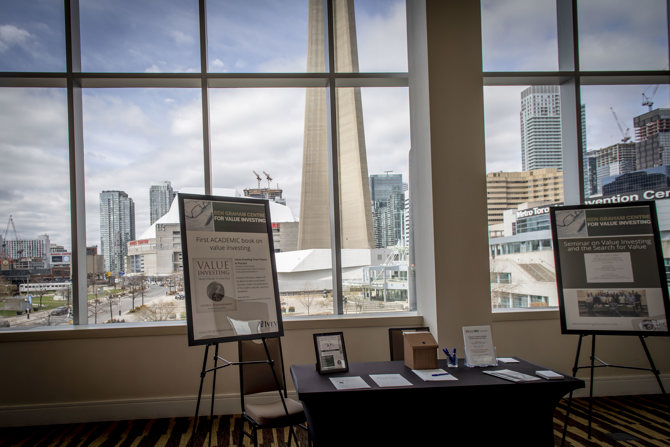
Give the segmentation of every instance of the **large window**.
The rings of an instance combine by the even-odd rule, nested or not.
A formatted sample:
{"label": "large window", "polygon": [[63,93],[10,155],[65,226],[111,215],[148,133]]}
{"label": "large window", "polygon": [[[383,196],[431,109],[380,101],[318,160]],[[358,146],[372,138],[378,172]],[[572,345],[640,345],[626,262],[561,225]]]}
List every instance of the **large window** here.
{"label": "large window", "polygon": [[670,184],[670,128],[668,28],[668,8],[666,0],[645,0],[637,3],[582,0],[576,2],[515,0],[496,1],[482,0],[482,24],[490,262],[491,278],[512,278],[505,282],[491,280],[493,311],[554,308],[558,305],[549,228],[548,206],[563,203],[567,204],[644,199],[656,200],[663,240],[670,239],[670,214],[666,197]]}
{"label": "large window", "polygon": [[141,0],[44,2],[29,0],[0,4],[1,135],[0,150],[4,161],[0,183],[2,266],[0,273],[0,323],[5,327],[143,322],[184,319],[183,263],[175,197],[179,192],[258,197],[270,200],[279,283],[284,316],[399,311],[413,309],[408,292],[409,224],[408,187],[409,121],[405,1],[344,0],[274,1]]}

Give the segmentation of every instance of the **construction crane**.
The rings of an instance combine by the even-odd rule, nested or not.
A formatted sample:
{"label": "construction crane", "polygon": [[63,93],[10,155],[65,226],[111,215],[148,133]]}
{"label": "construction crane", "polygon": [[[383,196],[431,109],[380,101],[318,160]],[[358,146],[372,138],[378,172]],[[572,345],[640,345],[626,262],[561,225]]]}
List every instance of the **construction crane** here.
{"label": "construction crane", "polygon": [[255,175],[257,179],[258,185],[258,189],[260,189],[261,177],[254,169],[253,172]]}
{"label": "construction crane", "polygon": [[[6,228],[3,234],[2,241],[2,250],[0,254],[0,259],[4,261],[4,260],[8,260],[13,261],[13,259],[8,255],[7,250],[7,235],[11,226],[13,231],[14,237],[19,245],[19,239],[14,222],[12,214],[11,216],[10,214]],[[16,258],[21,258],[23,251],[23,249],[19,246],[17,250],[17,254]]]}
{"label": "construction crane", "polygon": [[267,179],[268,183],[268,190],[270,187],[270,183],[272,180],[272,179],[269,174],[265,171],[263,171],[263,172]]}
{"label": "construction crane", "polygon": [[621,143],[627,143],[631,138],[629,135],[629,128],[628,128],[624,131],[623,127],[620,122],[617,115],[614,110],[613,107],[609,107],[613,115],[619,129],[622,135]]}
{"label": "construction crane", "polygon": [[653,110],[652,109],[653,103],[653,98],[655,95],[659,87],[659,85],[655,85],[650,95],[648,96],[645,94],[648,89],[652,86],[648,86],[642,93],[642,106],[648,106],[649,111]]}

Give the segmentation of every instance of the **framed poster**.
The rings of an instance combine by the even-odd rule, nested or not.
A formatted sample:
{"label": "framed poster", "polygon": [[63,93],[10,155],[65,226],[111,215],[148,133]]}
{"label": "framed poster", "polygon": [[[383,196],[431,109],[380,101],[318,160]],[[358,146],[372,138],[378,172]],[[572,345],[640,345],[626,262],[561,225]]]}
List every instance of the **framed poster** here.
{"label": "framed poster", "polygon": [[283,334],[270,214],[268,200],[232,197],[221,197],[187,194],[178,194],[179,205],[186,307],[189,345],[196,345],[281,335]]}
{"label": "framed poster", "polygon": [[342,332],[333,332],[331,333],[321,333],[313,335],[314,340],[315,352],[317,361],[316,366],[319,374],[348,372],[348,364],[344,340]]}
{"label": "framed poster", "polygon": [[653,201],[641,202],[551,207],[550,213],[562,334],[669,335],[668,322],[670,315],[670,305],[655,205]]}

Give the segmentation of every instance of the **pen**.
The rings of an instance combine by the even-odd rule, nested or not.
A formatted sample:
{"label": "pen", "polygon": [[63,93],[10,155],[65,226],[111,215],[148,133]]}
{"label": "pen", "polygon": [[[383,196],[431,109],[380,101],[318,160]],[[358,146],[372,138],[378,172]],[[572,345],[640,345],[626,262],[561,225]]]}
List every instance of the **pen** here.
{"label": "pen", "polygon": [[449,363],[453,364],[453,362],[451,354],[449,352],[448,348],[443,348],[443,351],[446,355],[449,361]]}
{"label": "pen", "polygon": [[432,374],[433,377],[440,376],[449,375],[448,371],[443,373],[436,373]]}

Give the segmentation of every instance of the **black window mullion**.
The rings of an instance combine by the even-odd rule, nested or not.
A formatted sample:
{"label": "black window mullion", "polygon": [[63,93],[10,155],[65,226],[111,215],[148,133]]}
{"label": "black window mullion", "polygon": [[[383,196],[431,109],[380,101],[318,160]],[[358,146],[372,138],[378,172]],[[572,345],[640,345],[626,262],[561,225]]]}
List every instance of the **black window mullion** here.
{"label": "black window mullion", "polygon": [[212,194],[213,188],[212,184],[211,153],[211,140],[210,125],[208,76],[207,31],[206,0],[199,0],[199,21],[200,43],[201,98],[202,114],[203,140],[203,158],[204,188],[205,194]]}
{"label": "black window mullion", "polygon": [[83,112],[81,79],[78,77],[81,71],[81,58],[79,4],[79,0],[64,0],[66,28],[65,26],[66,43],[68,130],[70,178],[70,195],[72,254],[71,260],[73,308],[73,324],[78,325],[88,324],[87,293],[86,240],[84,163],[83,130]]}
{"label": "black window mullion", "polygon": [[326,89],[326,107],[328,143],[330,211],[331,245],[333,301],[333,314],[338,315],[343,314],[342,275],[341,264],[341,244],[340,211],[338,137],[337,102],[336,81],[335,73],[334,10],[333,0],[324,0],[324,33],[326,56],[326,70],[328,77]]}

